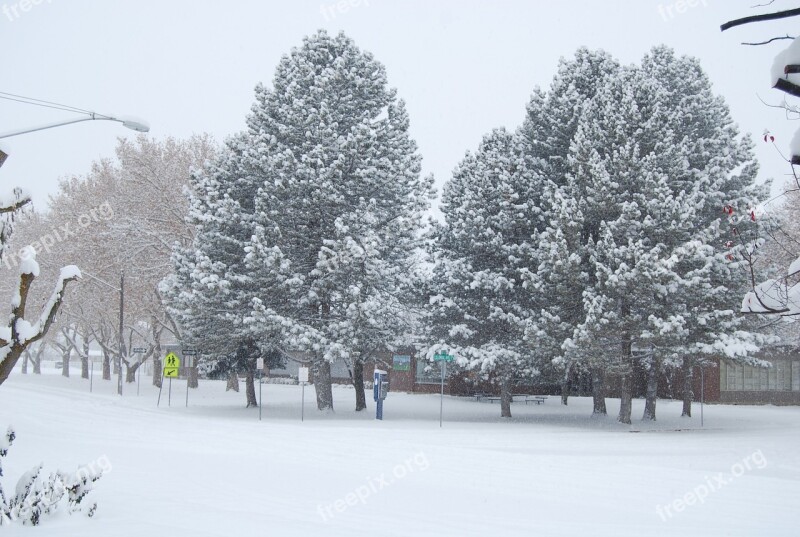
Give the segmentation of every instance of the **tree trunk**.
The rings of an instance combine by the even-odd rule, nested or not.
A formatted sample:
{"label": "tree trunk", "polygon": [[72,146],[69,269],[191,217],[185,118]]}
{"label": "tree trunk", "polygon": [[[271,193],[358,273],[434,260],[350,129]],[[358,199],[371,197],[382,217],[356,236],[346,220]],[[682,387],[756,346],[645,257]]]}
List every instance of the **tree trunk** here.
{"label": "tree trunk", "polygon": [[69,364],[72,352],[72,348],[68,347],[67,349],[62,352],[62,376],[69,378],[70,374],[70,364]]}
{"label": "tree trunk", "polygon": [[246,389],[247,407],[258,407],[258,402],[256,396],[254,378],[254,374],[252,370],[248,370],[246,377]]}
{"label": "tree trunk", "polygon": [[332,391],[331,364],[326,359],[318,358],[313,364],[314,370],[314,384],[318,408],[320,411],[333,410]]}
{"label": "tree trunk", "polygon": [[188,376],[187,380],[189,388],[199,388],[198,375],[198,371],[196,366],[195,366],[188,369]]}
{"label": "tree trunk", "polygon": [[111,380],[110,357],[108,352],[104,347],[102,350],[103,359],[102,366],[102,380]]}
{"label": "tree trunk", "polygon": [[648,362],[647,376],[646,399],[645,408],[642,420],[656,421],[656,408],[658,387],[659,361],[655,356],[651,356]]}
{"label": "tree trunk", "polygon": [[137,361],[127,367],[126,372],[125,379],[127,383],[136,383],[136,373],[141,365],[141,363]]}
{"label": "tree trunk", "polygon": [[232,390],[239,393],[239,388],[238,373],[232,372],[229,376],[226,386],[226,391]]}
{"label": "tree trunk", "polygon": [[83,351],[80,358],[81,360],[81,378],[85,379],[89,379],[89,343],[84,339],[82,347],[83,347]]}
{"label": "tree trunk", "polygon": [[33,358],[33,374],[41,375],[41,362],[43,351],[37,351],[37,355],[36,356],[34,360]]}
{"label": "tree trunk", "polygon": [[30,354],[27,349],[23,354],[22,358],[22,362],[21,373],[23,374],[27,374],[28,372],[28,363],[30,355]]}
{"label": "tree trunk", "polygon": [[682,417],[692,417],[692,403],[694,395],[693,392],[693,375],[692,358],[685,356],[682,363],[682,370],[684,379],[683,394],[683,402]]}
{"label": "tree trunk", "polygon": [[158,354],[154,354],[153,362],[152,381],[152,385],[156,387],[161,388],[162,380],[162,368],[163,368],[160,351]]}
{"label": "tree trunk", "polygon": [[632,403],[632,372],[633,368],[632,359],[632,345],[628,334],[624,333],[622,337],[622,352],[620,368],[620,407],[618,417],[618,422],[626,424],[631,424]]}
{"label": "tree trunk", "polygon": [[593,407],[593,415],[607,415],[607,411],[605,399],[605,382],[603,370],[599,367],[592,368],[592,385]]}
{"label": "tree trunk", "polygon": [[[153,358],[152,385],[161,389],[163,371],[162,360],[163,353],[160,341],[160,331],[153,328],[153,339],[154,343]],[[155,328],[155,321],[153,325]]]}
{"label": "tree trunk", "polygon": [[355,390],[356,402],[356,411],[361,411],[367,408],[365,391],[365,387],[363,375],[364,367],[363,361],[359,358],[355,358],[353,365],[353,377],[352,379]]}
{"label": "tree trunk", "polygon": [[503,374],[500,385],[501,391],[500,395],[501,413],[501,418],[511,418],[511,406],[512,400],[511,381],[511,377]]}
{"label": "tree trunk", "polygon": [[561,385],[561,404],[567,407],[570,388],[570,379],[572,366],[570,363],[565,370]]}

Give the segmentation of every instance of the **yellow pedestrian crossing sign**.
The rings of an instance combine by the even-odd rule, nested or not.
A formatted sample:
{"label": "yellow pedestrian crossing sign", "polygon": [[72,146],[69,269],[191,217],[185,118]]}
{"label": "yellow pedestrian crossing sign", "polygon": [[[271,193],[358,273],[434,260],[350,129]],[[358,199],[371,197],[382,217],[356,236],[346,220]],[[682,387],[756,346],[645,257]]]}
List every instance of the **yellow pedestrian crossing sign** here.
{"label": "yellow pedestrian crossing sign", "polygon": [[180,359],[177,355],[171,352],[166,355],[164,361],[163,376],[166,378],[177,378],[179,375]]}

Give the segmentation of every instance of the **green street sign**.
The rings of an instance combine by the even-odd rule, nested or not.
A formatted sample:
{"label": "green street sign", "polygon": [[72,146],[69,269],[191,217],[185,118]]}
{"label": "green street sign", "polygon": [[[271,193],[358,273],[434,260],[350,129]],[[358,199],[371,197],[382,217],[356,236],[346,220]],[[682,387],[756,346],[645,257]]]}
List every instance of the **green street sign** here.
{"label": "green street sign", "polygon": [[435,362],[442,362],[440,361],[448,362],[452,362],[455,360],[455,356],[449,354],[445,351],[435,353],[433,358]]}

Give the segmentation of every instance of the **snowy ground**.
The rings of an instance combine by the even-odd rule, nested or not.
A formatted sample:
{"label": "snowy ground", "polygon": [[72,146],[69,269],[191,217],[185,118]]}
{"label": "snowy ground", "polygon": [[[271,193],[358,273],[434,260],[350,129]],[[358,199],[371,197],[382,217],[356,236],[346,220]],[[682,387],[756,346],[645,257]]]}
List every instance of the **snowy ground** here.
{"label": "snowy ground", "polygon": [[[100,505],[96,518],[60,513],[37,528],[2,528],[3,535],[116,536],[358,536],[566,536],[741,535],[797,536],[800,532],[800,408],[706,405],[704,430],[699,428],[699,419],[680,419],[680,403],[659,401],[657,425],[622,426],[609,419],[589,419],[591,400],[575,398],[564,408],[553,397],[543,406],[515,404],[513,420],[500,420],[498,405],[445,397],[445,424],[438,428],[439,396],[390,393],[383,422],[375,421],[371,400],[369,413],[355,414],[353,389],[342,387],[335,389],[335,415],[321,415],[313,409],[313,388],[306,388],[306,421],[300,423],[300,386],[264,385],[263,421],[258,421],[258,409],[243,409],[244,394],[226,393],[222,382],[201,382],[201,388],[190,393],[189,409],[184,407],[185,381],[173,381],[172,406],[156,408],[157,391],[143,381],[141,396],[128,384],[123,399],[113,395],[115,383],[96,381],[94,394],[88,393],[88,381],[51,375],[22,377],[17,370],[0,389],[0,428],[12,423],[19,435],[5,463],[7,491],[23,472],[43,460],[46,469],[75,470],[78,464],[96,463],[110,468],[90,497]],[[608,399],[610,414],[616,413],[618,401]],[[643,402],[634,402],[634,413],[641,416]]]}

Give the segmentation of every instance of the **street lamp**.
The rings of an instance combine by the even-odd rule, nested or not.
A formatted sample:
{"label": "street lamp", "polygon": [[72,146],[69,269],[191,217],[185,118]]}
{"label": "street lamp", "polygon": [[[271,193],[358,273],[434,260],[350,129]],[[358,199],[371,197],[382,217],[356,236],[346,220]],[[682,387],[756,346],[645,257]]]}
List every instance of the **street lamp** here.
{"label": "street lamp", "polygon": [[146,122],[128,117],[122,117],[118,118],[93,112],[89,112],[87,117],[71,119],[55,123],[8,133],[0,134],[0,139],[6,138],[71,124],[87,121],[99,120],[112,121],[120,123],[124,126],[135,131],[144,133],[149,132],[149,127]]}

